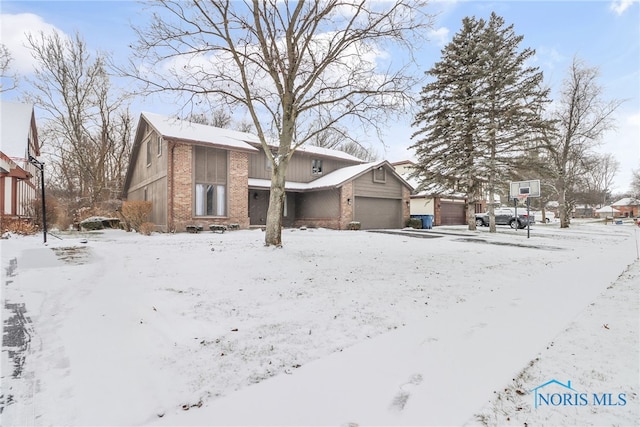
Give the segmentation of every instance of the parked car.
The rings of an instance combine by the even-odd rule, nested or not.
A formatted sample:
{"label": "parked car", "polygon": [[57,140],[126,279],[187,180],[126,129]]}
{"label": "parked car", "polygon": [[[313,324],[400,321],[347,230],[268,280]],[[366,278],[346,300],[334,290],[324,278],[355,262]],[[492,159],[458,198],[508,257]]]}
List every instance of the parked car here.
{"label": "parked car", "polygon": [[531,211],[530,214],[536,222],[547,223],[551,223],[551,222],[554,217],[554,216],[553,212],[545,211],[545,216],[543,219],[542,212],[543,211]]}
{"label": "parked car", "polygon": [[[520,229],[524,228],[529,224],[534,224],[536,219],[532,216],[528,216],[526,212],[526,208],[518,209],[518,217],[516,221],[515,208],[509,207],[502,207],[500,208],[495,208],[494,210],[496,225],[509,225],[512,229],[520,228]],[[489,226],[489,213],[487,212],[475,215],[477,226]]]}

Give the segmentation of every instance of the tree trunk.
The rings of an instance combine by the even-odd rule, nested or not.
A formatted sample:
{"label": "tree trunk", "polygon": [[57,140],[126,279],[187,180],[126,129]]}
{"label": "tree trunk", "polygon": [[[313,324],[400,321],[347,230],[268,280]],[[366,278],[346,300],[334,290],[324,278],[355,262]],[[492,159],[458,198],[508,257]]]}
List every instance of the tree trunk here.
{"label": "tree trunk", "polygon": [[568,212],[566,200],[566,185],[564,179],[560,179],[558,189],[559,196],[558,199],[559,206],[560,222],[560,228],[568,228],[569,226]]}
{"label": "tree trunk", "polygon": [[467,197],[466,202],[467,212],[468,230],[473,231],[477,230],[476,222],[475,213],[475,198],[473,195],[469,195],[472,197]]}
{"label": "tree trunk", "polygon": [[277,165],[272,165],[272,172],[270,194],[269,203],[266,221],[265,246],[282,246],[282,223],[285,195],[285,191],[286,171],[288,163],[286,160]]}
{"label": "tree trunk", "polygon": [[490,200],[488,208],[489,218],[489,230],[491,233],[495,233],[497,231],[496,227],[495,212],[494,199],[495,201],[495,194],[493,190],[490,190]]}

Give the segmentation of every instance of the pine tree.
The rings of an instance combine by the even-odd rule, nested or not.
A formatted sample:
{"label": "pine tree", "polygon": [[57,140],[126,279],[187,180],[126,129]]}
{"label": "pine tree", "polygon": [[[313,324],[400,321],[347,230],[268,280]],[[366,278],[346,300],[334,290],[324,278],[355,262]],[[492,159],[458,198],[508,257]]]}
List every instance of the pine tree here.
{"label": "pine tree", "polygon": [[485,91],[483,95],[482,123],[486,124],[484,136],[478,138],[483,154],[480,161],[480,170],[486,178],[487,185],[485,189],[488,193],[489,200],[493,200],[498,186],[512,179],[522,178],[520,173],[532,158],[528,153],[537,151],[541,144],[542,131],[550,127],[552,123],[542,118],[542,112],[548,101],[549,89],[543,87],[543,73],[536,67],[527,66],[526,62],[535,55],[535,51],[528,48],[519,52],[518,48],[524,37],[515,33],[512,25],[505,27],[504,19],[493,12],[482,34],[482,44],[485,50],[485,55],[482,62],[486,75]]}
{"label": "pine tree", "polygon": [[[414,126],[422,127],[412,135],[414,139],[419,138],[411,148],[415,149],[418,161],[415,167],[415,173],[431,191],[439,193],[455,190],[464,194],[469,204],[475,201],[479,193],[480,185],[476,175],[474,140],[476,130],[479,125],[477,111],[480,91],[477,68],[481,57],[481,50],[479,34],[485,22],[469,18],[463,18],[462,28],[442,51],[442,60],[438,62],[426,73],[435,79],[423,88],[420,103],[422,111],[417,114]],[[467,209],[472,215],[474,211]]]}
{"label": "pine tree", "polygon": [[[466,195],[469,229],[475,229],[474,207],[485,191],[489,193],[489,200],[493,200],[498,187],[510,179],[518,176],[518,171],[527,157],[528,151],[537,149],[542,130],[551,125],[541,117],[549,90],[542,87],[542,72],[525,64],[536,52],[530,49],[518,50],[523,37],[514,34],[513,25],[504,27],[504,19],[492,13],[489,21],[464,18],[462,28],[444,49],[442,59],[426,72],[436,80],[423,87],[421,101],[423,109],[416,117],[414,125],[421,128],[412,136],[417,139],[413,146],[418,160],[416,175],[427,185],[437,185],[442,190],[456,190]],[[491,230],[495,231],[495,219],[491,216]]]}

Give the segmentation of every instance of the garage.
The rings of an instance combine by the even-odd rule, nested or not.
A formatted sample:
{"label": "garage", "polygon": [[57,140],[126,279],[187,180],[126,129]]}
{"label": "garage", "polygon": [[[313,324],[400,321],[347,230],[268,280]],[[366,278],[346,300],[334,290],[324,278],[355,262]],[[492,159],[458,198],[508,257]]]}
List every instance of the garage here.
{"label": "garage", "polygon": [[397,229],[403,227],[402,220],[402,201],[398,199],[389,199],[369,197],[355,197],[354,210],[354,220],[360,222],[362,229]]}
{"label": "garage", "polygon": [[465,212],[465,206],[464,201],[455,202],[451,201],[440,201],[440,225],[463,225],[467,223]]}

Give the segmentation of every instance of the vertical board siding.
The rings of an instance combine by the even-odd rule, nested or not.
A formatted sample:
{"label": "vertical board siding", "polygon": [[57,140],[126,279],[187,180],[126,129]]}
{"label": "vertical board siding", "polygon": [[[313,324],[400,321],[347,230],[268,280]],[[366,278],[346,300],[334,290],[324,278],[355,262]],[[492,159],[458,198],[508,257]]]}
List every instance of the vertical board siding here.
{"label": "vertical board siding", "polygon": [[369,171],[358,178],[354,182],[354,196],[401,199],[403,186],[399,180],[388,171],[386,174],[386,183],[373,182],[373,171]]}
{"label": "vertical board siding", "polygon": [[[139,150],[133,169],[133,175],[129,187],[129,193],[136,190],[140,187],[154,181],[167,175],[167,149],[163,146],[162,154],[158,156],[155,149],[155,139],[158,135],[154,131],[150,131],[148,127],[146,132],[140,143]],[[147,142],[151,142],[153,146],[151,157],[151,164],[147,167],[147,161],[146,150]]]}
{"label": "vertical board siding", "polygon": [[[166,229],[167,223],[167,143],[163,138],[161,141],[162,147],[161,154],[158,156],[157,143],[157,139],[160,136],[148,126],[144,126],[143,132],[143,136],[140,141],[137,156],[133,165],[133,172],[126,197],[128,200],[132,200],[140,201],[144,200],[144,193],[146,188],[147,196],[147,201],[152,202],[152,212],[150,221],[161,228]],[[147,144],[151,144],[150,166],[147,162]]]}
{"label": "vertical board siding", "polygon": [[[343,160],[311,155],[306,153],[296,153],[292,157],[289,164],[286,175],[289,182],[310,182],[338,169],[356,164],[357,162]],[[267,156],[261,148],[259,153],[251,153],[249,156],[249,177],[259,179],[271,179],[271,171],[267,166]],[[320,176],[312,174],[312,159],[322,159],[323,163],[323,172]]]}
{"label": "vertical board siding", "polygon": [[295,208],[296,207],[295,213],[296,219],[313,218],[339,218],[340,214],[340,189],[303,193],[296,194]]}

